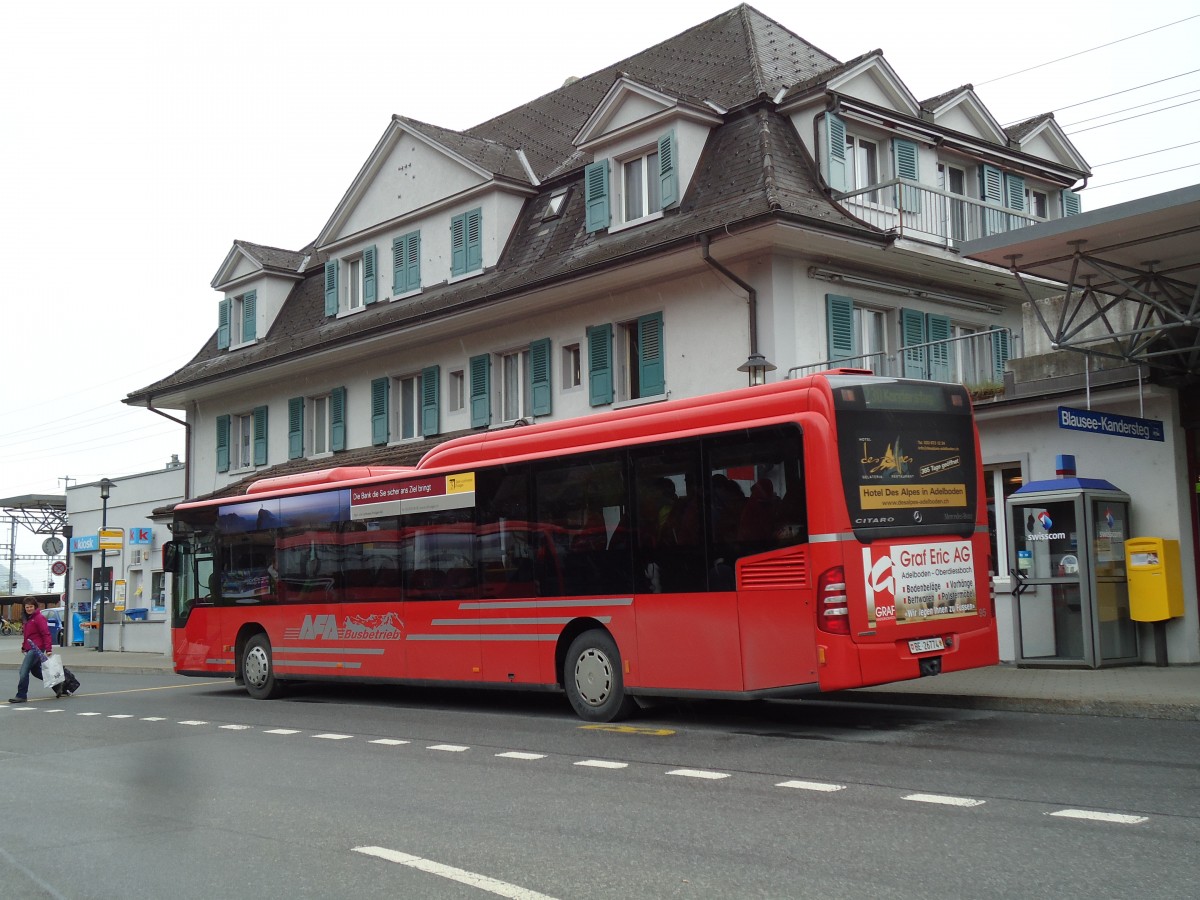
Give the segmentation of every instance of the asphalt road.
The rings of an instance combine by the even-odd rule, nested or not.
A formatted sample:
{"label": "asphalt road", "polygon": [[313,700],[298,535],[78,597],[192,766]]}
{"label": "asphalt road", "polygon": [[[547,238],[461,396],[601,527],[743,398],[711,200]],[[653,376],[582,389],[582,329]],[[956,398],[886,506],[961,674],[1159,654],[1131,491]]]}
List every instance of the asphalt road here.
{"label": "asphalt road", "polygon": [[0,708],[0,752],[7,774],[0,825],[0,895],[26,898],[403,897],[437,898],[785,897],[1193,897],[1200,870],[1200,766],[1195,759],[1195,723],[841,704],[666,704],[620,726],[586,727],[557,696],[314,686],[274,702],[254,702],[229,682],[96,673],[76,698]]}

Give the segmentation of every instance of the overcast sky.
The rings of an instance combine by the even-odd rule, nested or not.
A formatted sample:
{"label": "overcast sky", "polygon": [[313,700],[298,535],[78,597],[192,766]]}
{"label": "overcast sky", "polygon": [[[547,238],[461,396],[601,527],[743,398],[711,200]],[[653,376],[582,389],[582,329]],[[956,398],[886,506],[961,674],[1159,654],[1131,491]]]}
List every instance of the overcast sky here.
{"label": "overcast sky", "polygon": [[[2,233],[6,262],[0,445],[0,497],[63,493],[65,477],[81,483],[160,468],[184,450],[183,429],[148,411],[124,407],[122,397],[182,367],[215,329],[218,296],[209,285],[235,238],[297,251],[317,235],[395,113],[454,129],[470,127],[660,42],[734,6],[731,0],[608,0],[587,10],[542,0],[439,3],[185,0],[9,1],[0,10]],[[878,48],[919,100],[969,82],[1003,125],[1052,109],[1096,174],[1083,195],[1084,211],[1200,182],[1200,64],[1200,12],[1194,0],[1077,3],[1013,0],[999,6],[927,6],[860,0],[853,4],[760,0],[755,8],[842,61]]]}

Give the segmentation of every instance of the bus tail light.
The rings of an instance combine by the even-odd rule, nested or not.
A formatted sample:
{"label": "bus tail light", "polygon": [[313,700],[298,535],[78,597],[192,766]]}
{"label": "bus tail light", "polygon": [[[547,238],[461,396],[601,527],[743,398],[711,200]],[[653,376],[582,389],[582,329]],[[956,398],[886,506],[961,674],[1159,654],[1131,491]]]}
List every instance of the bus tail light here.
{"label": "bus tail light", "polygon": [[828,569],[821,574],[818,583],[818,629],[827,633],[849,635],[850,631],[848,599],[844,568],[839,566]]}

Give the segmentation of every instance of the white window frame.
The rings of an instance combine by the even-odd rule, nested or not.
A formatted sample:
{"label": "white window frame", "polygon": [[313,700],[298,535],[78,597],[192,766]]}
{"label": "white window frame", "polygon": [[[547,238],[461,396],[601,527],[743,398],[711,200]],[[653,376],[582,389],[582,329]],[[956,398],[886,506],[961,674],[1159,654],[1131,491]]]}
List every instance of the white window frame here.
{"label": "white window frame", "polygon": [[889,350],[889,326],[893,310],[863,304],[855,300],[853,306],[853,315],[856,344],[864,360],[874,354],[879,354],[881,362]]}
{"label": "white window frame", "polygon": [[415,373],[393,378],[393,419],[394,427],[392,431],[396,441],[410,441],[422,439],[422,377],[420,373]]}
{"label": "white window frame", "polygon": [[307,454],[310,458],[332,454],[331,394],[311,396],[306,400],[307,414],[305,420],[306,446],[312,448],[311,453]]}
{"label": "white window frame", "polygon": [[[617,160],[619,167],[619,174],[621,223],[627,224],[644,221],[653,216],[662,216],[661,185],[659,179],[659,156],[657,142],[639,152]],[[631,179],[635,174],[641,183],[631,189]]]}
{"label": "white window frame", "polygon": [[1043,220],[1048,218],[1050,206],[1049,200],[1050,196],[1049,192],[1027,187],[1025,191],[1026,205],[1025,213]]}
{"label": "white window frame", "polygon": [[562,346],[562,369],[560,382],[564,391],[569,391],[581,388],[583,383],[582,353],[580,340]]}
{"label": "white window frame", "polygon": [[[970,197],[968,186],[971,182],[966,167],[951,161],[938,161],[938,188],[955,196]],[[956,241],[966,241],[970,235],[969,224],[971,220],[972,205],[961,201],[949,200],[948,221],[949,234],[947,236]],[[954,174],[960,177],[961,183],[956,190]]]}
{"label": "white window frame", "polygon": [[231,349],[243,343],[243,336],[244,307],[245,293],[231,298],[229,322],[229,343]]}
{"label": "white window frame", "polygon": [[528,347],[496,354],[497,390],[497,408],[502,423],[509,423],[532,416],[529,377],[530,353]]}
{"label": "white window frame", "polygon": [[342,310],[348,313],[355,312],[365,307],[365,288],[363,276],[364,262],[361,253],[350,257],[343,258],[342,262],[345,273],[345,295],[342,299]]}
{"label": "white window frame", "polygon": [[231,469],[236,470],[252,469],[254,465],[254,415],[251,411],[231,416],[230,432]]}
{"label": "white window frame", "polygon": [[465,406],[465,373],[463,369],[450,371],[448,381],[448,408],[450,412],[461,412]]}
{"label": "white window frame", "polygon": [[[880,160],[880,152],[881,140],[869,138],[847,132],[846,137],[846,159],[851,190],[861,190],[880,183],[882,175]],[[857,195],[854,199],[862,202],[879,203],[879,191],[872,191],[867,193]],[[872,166],[867,166],[868,158]],[[874,171],[865,171],[871,167]]]}

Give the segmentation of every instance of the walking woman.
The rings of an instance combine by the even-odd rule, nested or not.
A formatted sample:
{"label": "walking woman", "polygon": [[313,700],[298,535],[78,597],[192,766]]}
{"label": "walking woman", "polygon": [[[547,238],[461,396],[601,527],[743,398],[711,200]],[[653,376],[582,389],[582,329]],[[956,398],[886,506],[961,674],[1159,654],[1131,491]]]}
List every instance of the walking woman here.
{"label": "walking woman", "polygon": [[[24,618],[22,650],[25,654],[21,664],[16,695],[9,699],[8,703],[22,703],[27,701],[29,679],[32,671],[40,680],[42,653],[48,655],[53,651],[48,623],[35,601],[26,601],[24,605]],[[56,696],[60,693],[56,687]]]}

